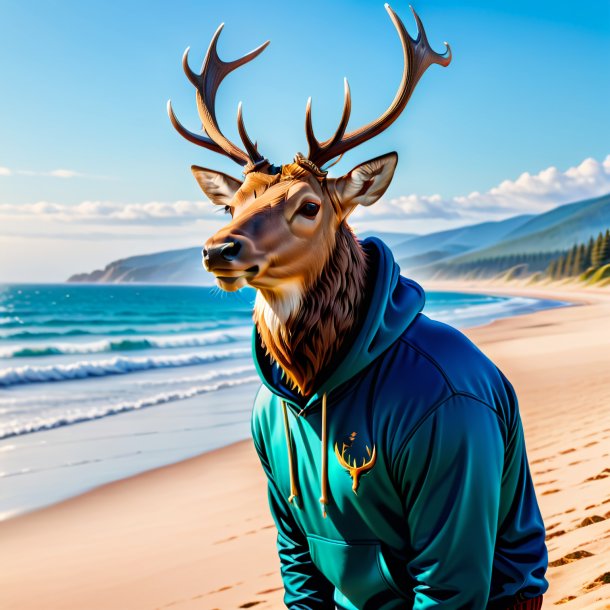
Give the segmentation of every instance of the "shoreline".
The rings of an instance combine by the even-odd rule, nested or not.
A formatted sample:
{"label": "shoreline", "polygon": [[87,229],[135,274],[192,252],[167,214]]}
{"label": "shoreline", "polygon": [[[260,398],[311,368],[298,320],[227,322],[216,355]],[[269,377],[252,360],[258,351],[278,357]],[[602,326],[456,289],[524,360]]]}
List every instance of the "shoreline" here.
{"label": "shoreline", "polygon": [[424,282],[426,290],[441,291],[458,291],[472,293],[482,293],[501,296],[520,296],[544,299],[573,301],[577,303],[592,304],[606,301],[610,295],[610,287],[603,287],[587,286],[579,282],[572,282],[560,281],[532,284],[525,280],[498,281],[494,280],[431,280]]}
{"label": "shoreline", "polygon": [[[53,505],[9,518],[0,524],[0,568],[7,576],[0,594],[0,606],[7,608],[171,608],[282,608],[282,587],[275,550],[275,529],[267,507],[266,482],[250,439],[110,483]],[[425,291],[442,290],[562,300],[581,305],[551,308],[499,319],[463,330],[506,374],[516,388],[525,427],[528,452],[538,498],[547,525],[550,561],[561,562],[546,573],[552,585],[544,599],[547,605],[563,600],[565,609],[610,607],[610,587],[590,583],[602,576],[610,558],[610,496],[604,496],[604,468],[610,461],[602,449],[610,435],[610,417],[607,406],[610,395],[610,383],[604,380],[603,328],[610,328],[610,290],[566,285],[528,286],[514,280],[510,282],[422,281]],[[575,407],[579,409],[579,417],[569,417]],[[580,558],[564,558],[576,552]]]}
{"label": "shoreline", "polygon": [[[110,405],[105,415],[100,407],[95,414],[87,413],[76,424],[61,421],[61,415],[39,420],[31,434],[22,434],[15,423],[15,432],[10,435],[1,430],[0,453],[3,458],[0,479],[6,481],[10,495],[0,495],[0,522],[47,507],[79,495],[102,485],[212,451],[217,448],[249,437],[249,410],[255,393],[250,390],[261,382],[257,379],[246,386],[236,385],[217,390],[206,399],[198,391],[208,391],[203,385],[192,397],[166,400],[161,394],[120,400],[121,418],[116,420],[108,416],[116,410]],[[454,295],[439,295],[430,289],[424,313],[433,318],[437,317],[459,328],[471,328],[489,324],[495,320],[560,306],[575,305],[574,301],[555,302],[547,298],[531,299],[475,295],[462,292],[454,305]],[[78,364],[89,367],[91,362],[105,363],[104,358],[141,358],[143,354],[130,350],[118,352],[89,351],[90,344],[79,339],[67,345],[88,348],[66,351],[54,356],[50,365]],[[239,405],[240,412],[239,434],[231,428],[217,427],[223,420],[220,413],[235,411],[230,404]],[[19,364],[22,370],[49,367],[47,359],[33,357],[10,361],[9,364]],[[91,387],[91,380],[70,380],[69,391],[85,396]],[[121,390],[128,391],[129,380],[120,378],[110,383],[116,388],[114,405]],[[206,421],[198,414],[210,409],[218,411],[219,415],[206,427]],[[29,382],[8,384],[23,386],[15,392],[35,392]],[[57,349],[62,345],[52,340],[42,344],[45,349]],[[168,359],[175,357],[171,352],[157,351],[152,355]],[[242,335],[240,326],[219,331]],[[181,390],[190,393],[196,389],[191,382]],[[134,340],[156,341],[145,334]],[[18,350],[26,350],[28,343],[17,343]],[[248,345],[248,355],[242,363],[251,363]],[[111,343],[118,339],[109,337],[102,340]],[[180,427],[184,428],[182,434],[171,430]],[[249,326],[244,336],[250,337],[252,330]],[[148,372],[138,372],[139,379]],[[122,343],[127,339],[120,336],[118,341]],[[232,345],[221,344],[223,350]],[[174,344],[178,339],[174,337],[169,340]],[[210,435],[210,429],[219,431]]]}

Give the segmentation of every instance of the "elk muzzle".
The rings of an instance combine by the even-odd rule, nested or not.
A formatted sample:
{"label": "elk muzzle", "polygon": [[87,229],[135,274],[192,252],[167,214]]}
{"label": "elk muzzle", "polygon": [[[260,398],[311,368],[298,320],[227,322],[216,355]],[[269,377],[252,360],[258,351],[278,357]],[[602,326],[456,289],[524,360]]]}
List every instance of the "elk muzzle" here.
{"label": "elk muzzle", "polygon": [[209,271],[212,271],[218,267],[222,268],[227,262],[231,262],[237,258],[241,249],[241,242],[235,239],[216,245],[204,246],[202,253],[204,267]]}
{"label": "elk muzzle", "polygon": [[250,279],[256,277],[261,269],[262,261],[254,255],[251,241],[245,237],[228,234],[223,235],[216,235],[207,240],[202,250],[202,260],[204,268],[214,274],[222,289],[230,291],[236,290],[246,285]]}

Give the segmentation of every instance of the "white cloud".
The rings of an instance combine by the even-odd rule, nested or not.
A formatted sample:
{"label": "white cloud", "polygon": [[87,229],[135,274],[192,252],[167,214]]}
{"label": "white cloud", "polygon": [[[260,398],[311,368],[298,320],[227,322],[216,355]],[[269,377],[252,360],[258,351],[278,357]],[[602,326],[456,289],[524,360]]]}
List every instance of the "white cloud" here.
{"label": "white cloud", "polygon": [[97,179],[105,180],[110,178],[107,176],[102,176],[91,174],[82,173],[74,170],[60,168],[48,171],[39,171],[19,169],[12,169],[5,167],[0,167],[0,176],[12,176],[16,175],[21,176],[29,176],[50,177],[64,179],[76,178]]}
{"label": "white cloud", "polygon": [[[524,173],[515,180],[506,180],[486,192],[473,192],[467,195],[448,198],[438,195],[409,195],[382,201],[370,207],[356,210],[351,218],[357,228],[364,230],[375,226],[422,233],[489,220],[497,220],[524,213],[541,213],[562,204],[601,195],[610,192],[610,154],[601,162],[588,158],[578,165],[563,172],[552,166],[536,174]],[[124,204],[106,201],[85,201],[75,206],[44,201],[30,204],[0,204],[0,224],[6,232],[27,234],[51,228],[54,223],[58,231],[99,229],[102,225],[161,228],[172,226],[192,229],[198,227],[205,231],[229,221],[220,208],[207,201],[184,201],[169,202],[157,201]],[[68,175],[72,175],[71,170],[54,170]]]}
{"label": "white cloud", "polygon": [[505,180],[495,187],[484,193],[476,191],[467,195],[448,198],[437,195],[409,195],[382,201],[372,207],[355,211],[353,217],[361,222],[389,219],[409,220],[414,219],[432,219],[459,220],[470,223],[501,219],[524,213],[542,213],[563,204],[603,195],[610,192],[610,154],[601,162],[589,157],[578,165],[562,172],[555,167],[550,167],[533,175],[527,172],[523,173],[515,180]]}
{"label": "white cloud", "polygon": [[68,205],[42,201],[32,204],[0,204],[0,219],[9,220],[18,220],[57,221],[81,224],[89,223],[150,225],[165,224],[181,224],[198,220],[222,221],[225,217],[217,212],[222,209],[207,202],[182,201],[170,202],[155,202],[122,204],[114,202],[94,201],[85,201],[76,205]]}
{"label": "white cloud", "polygon": [[53,177],[63,178],[64,179],[76,177],[81,177],[85,175],[72,170],[62,169],[57,169],[46,173],[46,175]]}

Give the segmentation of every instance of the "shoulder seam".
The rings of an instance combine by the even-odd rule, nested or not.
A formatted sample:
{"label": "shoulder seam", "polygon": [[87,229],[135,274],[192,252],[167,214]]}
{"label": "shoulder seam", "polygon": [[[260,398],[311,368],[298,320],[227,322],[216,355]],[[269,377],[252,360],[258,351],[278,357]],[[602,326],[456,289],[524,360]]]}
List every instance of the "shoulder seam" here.
{"label": "shoulder seam", "polygon": [[420,348],[412,343],[406,338],[402,335],[399,340],[403,342],[423,357],[430,361],[440,373],[449,387],[453,394],[458,392],[445,371],[441,366],[431,355],[424,351]]}
{"label": "shoulder seam", "polygon": [[480,398],[467,392],[457,391],[440,400],[429,409],[417,422],[410,431],[406,439],[401,444],[398,452],[401,452],[405,449],[417,432],[431,415],[437,411],[447,402],[453,398],[461,396],[475,400],[493,412],[504,431],[505,437],[506,438],[507,431],[506,424],[501,418],[497,410]]}

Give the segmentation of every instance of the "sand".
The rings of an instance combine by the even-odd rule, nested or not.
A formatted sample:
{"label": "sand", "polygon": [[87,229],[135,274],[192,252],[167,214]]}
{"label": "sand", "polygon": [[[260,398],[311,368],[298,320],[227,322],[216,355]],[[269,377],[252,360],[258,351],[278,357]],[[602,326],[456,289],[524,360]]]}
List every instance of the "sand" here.
{"label": "sand", "polygon": [[[76,609],[80,610],[185,609],[282,608],[282,587],[275,548],[275,530],[267,507],[265,479],[250,441],[244,441],[198,457],[107,485],[71,500],[0,523],[0,608],[26,610]],[[599,610],[610,605],[610,289],[586,289],[566,283],[532,287],[524,283],[422,282],[426,289],[468,290],[501,294],[517,294],[576,301],[580,304],[500,320],[464,331],[506,374],[517,390],[525,431],[529,458],[548,535],[550,588],[545,597],[545,609],[561,603],[560,608]]]}

